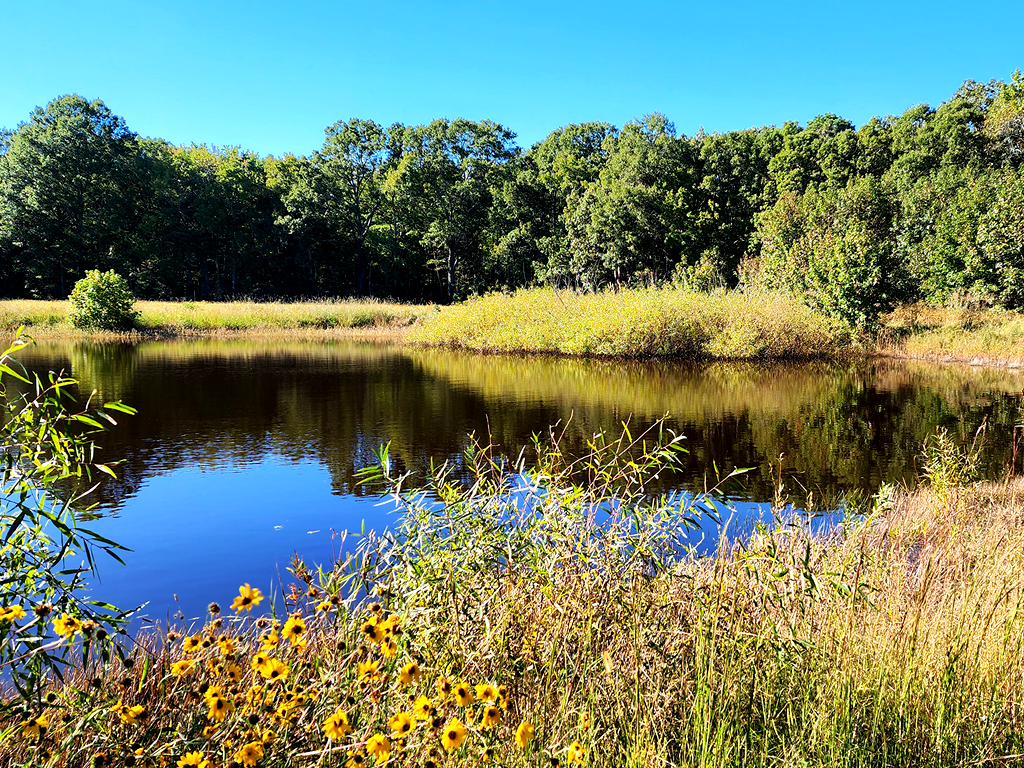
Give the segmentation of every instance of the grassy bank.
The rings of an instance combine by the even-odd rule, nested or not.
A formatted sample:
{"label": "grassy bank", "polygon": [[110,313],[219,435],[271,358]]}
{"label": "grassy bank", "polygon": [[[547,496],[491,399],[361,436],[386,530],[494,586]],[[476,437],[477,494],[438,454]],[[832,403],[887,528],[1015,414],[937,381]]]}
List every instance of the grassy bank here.
{"label": "grassy bank", "polygon": [[914,305],[900,308],[884,318],[878,346],[880,352],[900,357],[908,357],[946,362],[961,362],[973,364],[1013,367],[1024,367],[1024,314],[997,310],[972,310],[930,307],[922,305]]}
{"label": "grassy bank", "polygon": [[[136,305],[139,315],[137,333],[141,335],[188,336],[222,333],[271,334],[278,332],[299,332],[313,334],[351,329],[366,331],[385,329],[404,328],[430,310],[426,306],[389,303],[372,300],[326,300],[292,303],[264,302],[160,302],[140,301]],[[0,330],[11,331],[24,324],[33,335],[41,338],[87,335],[70,327],[67,321],[68,301],[11,300],[0,302]]]}
{"label": "grassy bank", "polygon": [[[232,760],[248,766],[469,765],[710,766],[956,766],[1012,763],[1024,750],[1024,603],[1024,484],[972,485],[962,476],[963,458],[943,442],[926,463],[931,485],[911,493],[886,490],[867,517],[829,535],[812,535],[799,523],[762,530],[743,546],[723,546],[715,558],[679,557],[696,506],[646,498],[642,481],[663,466],[678,445],[649,434],[610,442],[597,439],[595,456],[568,467],[556,444],[542,448],[522,492],[511,498],[504,490],[518,475],[484,448],[468,455],[476,481],[466,485],[441,472],[431,486],[446,502],[441,508],[405,493],[405,518],[394,537],[365,539],[349,559],[323,574],[293,563],[296,582],[275,604],[277,620],[218,616],[145,639],[127,665],[93,658],[69,671],[67,682],[4,720],[0,765],[111,765],[230,765]],[[615,495],[622,515],[595,519],[593,509]],[[372,480],[396,491],[395,479],[378,472]],[[368,590],[375,603],[345,599]]]}
{"label": "grassy bank", "polygon": [[719,292],[706,294],[670,289],[644,289],[592,294],[579,294],[545,288],[518,291],[511,295],[495,294],[447,307],[430,316],[409,335],[411,340],[448,347],[490,352],[531,352],[599,356],[643,357],[670,356],[689,358],[798,358],[833,354],[850,346],[850,336],[840,326],[787,296],[758,293]]}

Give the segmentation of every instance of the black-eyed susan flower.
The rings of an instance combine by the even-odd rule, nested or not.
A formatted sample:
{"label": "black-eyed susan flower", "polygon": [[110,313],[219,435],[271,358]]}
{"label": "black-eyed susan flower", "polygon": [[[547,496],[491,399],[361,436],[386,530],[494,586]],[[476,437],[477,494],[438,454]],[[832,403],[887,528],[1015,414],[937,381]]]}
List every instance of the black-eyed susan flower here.
{"label": "black-eyed susan flower", "polygon": [[499,693],[497,704],[503,709],[508,710],[509,700],[507,685],[498,685],[498,695]]}
{"label": "black-eyed susan flower", "polygon": [[377,616],[370,616],[360,627],[360,631],[371,643],[378,643],[384,639],[385,634],[383,629],[380,625],[379,620]]}
{"label": "black-eyed susan flower", "polygon": [[277,659],[270,658],[258,670],[259,674],[265,679],[271,682],[283,681],[287,679],[290,671],[288,665]]}
{"label": "black-eyed susan flower", "polygon": [[222,634],[218,637],[217,642],[219,648],[222,654],[225,656],[233,655],[236,650],[236,645],[235,641],[227,636]]}
{"label": "black-eyed susan flower", "polygon": [[234,711],[235,707],[233,700],[219,696],[207,699],[208,707],[208,719],[212,720],[219,723],[224,721],[228,715]]}
{"label": "black-eyed susan flower", "polygon": [[143,705],[136,705],[129,707],[119,701],[113,710],[120,715],[120,720],[122,724],[131,725],[137,724],[139,720],[145,717],[146,709]]}
{"label": "black-eyed susan flower", "polygon": [[48,723],[47,716],[44,714],[34,718],[29,718],[21,723],[21,730],[23,737],[27,739],[32,738],[40,739],[45,733]]}
{"label": "black-eyed susan flower", "polygon": [[482,728],[487,729],[495,727],[501,720],[502,710],[494,705],[489,705],[483,709],[481,716],[481,720],[480,724]]}
{"label": "black-eyed susan flower", "polygon": [[280,638],[276,630],[273,629],[268,632],[263,634],[260,639],[261,646],[261,650],[268,651],[272,650],[278,647],[280,640]]}
{"label": "black-eyed susan flower", "polygon": [[390,636],[395,635],[400,635],[402,631],[401,623],[399,618],[393,614],[380,623],[380,626],[386,635]]}
{"label": "black-eyed susan flower", "polygon": [[413,720],[412,716],[409,712],[401,711],[393,715],[388,722],[388,726],[391,728],[393,737],[398,738],[404,737],[413,729]]}
{"label": "black-eyed susan flower", "polygon": [[457,719],[453,719],[445,727],[441,735],[441,743],[445,750],[450,752],[458,748],[465,742],[467,735],[467,731],[464,725]]}
{"label": "black-eyed susan flower", "polygon": [[345,764],[345,768],[362,768],[365,764],[365,758],[361,752],[348,752],[348,758]]}
{"label": "black-eyed susan flower", "polygon": [[66,613],[53,621],[53,628],[56,633],[62,637],[69,638],[81,630],[82,626],[81,622],[76,618]]}
{"label": "black-eyed susan flower", "polygon": [[398,648],[397,644],[393,638],[389,636],[384,639],[381,643],[381,651],[383,656],[389,659],[394,658],[397,654]]}
{"label": "black-eyed susan flower", "polygon": [[192,653],[198,651],[202,646],[202,638],[198,635],[193,635],[185,638],[183,642],[183,651],[186,653]]}
{"label": "black-eyed susan flower", "polygon": [[323,723],[324,734],[329,739],[333,739],[336,741],[352,730],[352,726],[348,723],[348,714],[342,709],[338,709],[335,713],[326,719]]}
{"label": "black-eyed susan flower", "polygon": [[224,673],[230,681],[237,683],[241,680],[242,674],[242,669],[238,664],[230,663],[226,665],[225,664]]}
{"label": "black-eyed susan flower", "polygon": [[0,621],[4,621],[9,622],[25,618],[26,612],[22,606],[18,605],[12,605],[0,610]]}
{"label": "black-eyed susan flower", "polygon": [[264,597],[258,588],[253,588],[247,583],[239,587],[239,595],[233,599],[232,607],[236,612],[249,611],[260,603]]}
{"label": "black-eyed susan flower", "polygon": [[524,721],[517,727],[515,735],[515,741],[518,746],[523,749],[527,748],[533,739],[535,734],[535,727],[531,722]]}
{"label": "black-eyed susan flower", "polygon": [[177,761],[177,768],[210,768],[210,762],[205,756],[205,754],[199,751],[193,751],[186,754]]}
{"label": "black-eyed susan flower", "polygon": [[590,728],[592,722],[591,717],[589,712],[584,712],[581,717],[580,722],[580,726],[584,731]]}
{"label": "black-eyed susan flower", "polygon": [[568,748],[566,754],[566,764],[582,764],[585,754],[583,746],[578,742],[573,742]]}
{"label": "black-eyed susan flower", "polygon": [[454,687],[454,697],[457,704],[462,707],[467,707],[473,704],[475,699],[472,691],[468,683],[464,682],[459,682]]}
{"label": "black-eyed susan flower", "polygon": [[420,678],[421,674],[420,668],[416,662],[409,662],[402,667],[399,673],[399,681],[404,686],[408,686],[413,684]]}
{"label": "black-eyed susan flower", "polygon": [[264,755],[263,745],[259,742],[254,741],[243,745],[234,753],[234,759],[247,768],[254,768]]}
{"label": "black-eyed susan flower", "polygon": [[488,683],[483,683],[475,686],[476,697],[479,701],[490,704],[495,703],[499,696],[498,690],[495,686]]}
{"label": "black-eyed susan flower", "polygon": [[301,616],[296,615],[290,617],[286,622],[283,629],[283,636],[293,645],[304,645],[304,641],[303,637],[306,631],[306,626],[305,622]]}
{"label": "black-eyed susan flower", "polygon": [[421,695],[415,702],[413,706],[413,712],[416,719],[425,721],[431,719],[436,711],[433,703],[430,698],[425,695]]}
{"label": "black-eyed susan flower", "polygon": [[378,733],[370,737],[367,742],[365,748],[367,755],[374,757],[377,764],[382,764],[388,761],[391,749],[391,741],[383,734]]}
{"label": "black-eyed susan flower", "polygon": [[257,671],[269,662],[271,658],[265,651],[259,651],[254,654],[250,662],[250,666],[252,670]]}
{"label": "black-eyed susan flower", "polygon": [[380,679],[379,666],[379,661],[373,660],[367,660],[358,663],[357,668],[357,672],[361,681],[375,681]]}
{"label": "black-eyed susan flower", "polygon": [[186,676],[192,672],[197,662],[194,660],[183,660],[171,663],[171,674],[176,677],[182,677]]}

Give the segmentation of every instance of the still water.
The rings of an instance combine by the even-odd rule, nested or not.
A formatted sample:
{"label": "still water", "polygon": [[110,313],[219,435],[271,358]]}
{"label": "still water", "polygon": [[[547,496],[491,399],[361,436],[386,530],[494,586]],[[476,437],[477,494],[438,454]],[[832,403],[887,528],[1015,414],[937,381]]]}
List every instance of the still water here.
{"label": "still water", "polygon": [[104,562],[95,595],[127,608],[148,601],[147,615],[160,620],[180,610],[188,617],[199,615],[211,599],[226,605],[244,581],[272,594],[295,551],[309,564],[328,563],[341,544],[334,532],[386,527],[389,508],[357,486],[355,471],[372,462],[375,449],[387,442],[399,466],[423,475],[432,460],[458,459],[471,434],[487,435],[511,455],[530,442],[531,435],[568,420],[565,447],[578,452],[595,429],[616,432],[627,418],[636,430],[668,413],[670,426],[686,435],[689,449],[682,471],[668,480],[676,489],[700,491],[716,469],[754,468],[728,489],[741,517],[749,517],[773,499],[780,474],[786,494],[797,507],[833,507],[844,494],[871,494],[882,482],[914,481],[924,438],[940,426],[968,439],[986,422],[983,468],[994,476],[1011,464],[1014,425],[1019,423],[1024,373],[881,360],[780,365],[651,363],[496,357],[368,344],[204,340],[117,345],[74,342],[44,343],[20,354],[32,370],[64,370],[104,400],[119,399],[139,410],[99,437],[103,461],[120,461],[117,480],[104,483],[95,499],[105,514],[98,530],[130,548],[125,565]]}

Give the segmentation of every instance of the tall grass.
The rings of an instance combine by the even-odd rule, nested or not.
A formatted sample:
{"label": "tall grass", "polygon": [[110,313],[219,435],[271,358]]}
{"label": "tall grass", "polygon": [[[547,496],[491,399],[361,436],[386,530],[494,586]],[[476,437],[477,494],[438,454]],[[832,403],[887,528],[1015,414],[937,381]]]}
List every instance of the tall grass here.
{"label": "tall grass", "polygon": [[937,307],[922,305],[910,305],[901,307],[884,318],[878,346],[880,352],[894,356],[998,366],[1024,367],[1024,314],[1009,311]]}
{"label": "tall grass", "polygon": [[[890,488],[878,496],[870,513],[829,533],[812,534],[798,518],[759,529],[743,543],[725,540],[714,558],[688,554],[698,514],[709,515],[713,498],[650,497],[645,483],[676,456],[681,443],[666,433],[625,434],[618,441],[595,435],[591,455],[571,462],[554,439],[539,443],[530,462],[510,462],[479,445],[466,454],[467,481],[440,467],[422,492],[384,462],[364,478],[395,495],[405,512],[390,533],[368,537],[336,568],[320,573],[294,562],[295,584],[276,605],[278,617],[303,615],[307,625],[302,644],[281,642],[267,652],[288,665],[287,681],[267,683],[253,659],[270,621],[211,619],[188,630],[207,645],[187,655],[173,635],[141,641],[130,669],[96,658],[73,669],[47,700],[27,703],[7,719],[2,764],[80,765],[99,753],[110,764],[173,761],[194,750],[224,765],[246,744],[260,744],[259,766],[352,765],[376,734],[390,735],[389,719],[425,695],[436,710],[400,739],[391,735],[387,764],[548,766],[575,760],[591,766],[827,766],[832,767],[1009,765],[1024,758],[1024,515],[1024,482],[977,485],[945,464],[963,459],[940,437],[928,454],[930,486],[909,493]],[[503,686],[492,727],[484,727],[485,703],[461,704],[436,692],[439,678]],[[455,718],[468,725],[468,741],[449,753],[440,747],[444,729]],[[350,718],[352,732],[328,741],[323,722],[340,708]],[[211,697],[229,699],[236,709],[221,724],[211,719]],[[535,725],[536,737],[525,751],[513,738],[522,721]],[[43,712],[49,726],[43,737],[20,732]],[[185,658],[200,660],[187,674],[175,675],[170,665]],[[396,617],[379,636],[375,628],[388,614]],[[117,705],[144,707],[136,718]],[[374,675],[356,665],[379,661]],[[415,663],[419,678],[401,675]]]}
{"label": "tall grass", "polygon": [[[140,301],[135,305],[140,314],[138,330],[142,332],[176,335],[228,331],[249,331],[314,330],[407,326],[430,309],[425,306],[391,303],[370,299],[349,299],[299,302],[164,302]],[[67,323],[68,303],[64,301],[13,300],[0,302],[0,329],[15,329],[24,324],[33,332],[43,331],[45,336],[57,332],[73,333]]]}
{"label": "tall grass", "polygon": [[790,297],[776,294],[727,292],[700,293],[670,288],[626,290],[593,294],[582,294],[545,288],[520,290],[510,295],[493,294],[441,309],[412,331],[411,340],[476,351],[553,353],[575,355],[638,357],[672,356],[691,358],[789,358],[827,355],[849,346],[850,336],[844,328]]}

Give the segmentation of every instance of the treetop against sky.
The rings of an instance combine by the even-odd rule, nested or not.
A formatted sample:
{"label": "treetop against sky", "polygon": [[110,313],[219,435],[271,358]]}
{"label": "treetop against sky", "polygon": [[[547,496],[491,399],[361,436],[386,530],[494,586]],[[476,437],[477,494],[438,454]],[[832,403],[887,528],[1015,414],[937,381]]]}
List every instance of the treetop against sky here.
{"label": "treetop against sky", "polygon": [[514,5],[464,0],[437,3],[385,0],[373,3],[297,1],[285,4],[262,0],[160,4],[115,0],[99,5],[58,0],[7,5],[3,10],[5,74],[0,96],[0,126],[12,128],[57,94],[76,93],[103,100],[142,135],[159,136],[177,144],[239,145],[262,154],[309,153],[322,144],[324,126],[358,115],[384,123],[422,124],[437,116],[490,118],[517,130],[519,145],[529,146],[560,125],[593,120],[619,124],[653,111],[665,112],[684,133],[725,131],[837,113],[860,125],[875,114],[898,114],[918,102],[940,103],[966,79],[1005,78],[1021,64],[1024,19],[1010,0],[970,6],[955,2],[870,1],[853,4],[759,1],[718,3],[646,0],[625,4],[608,0],[528,0]]}

